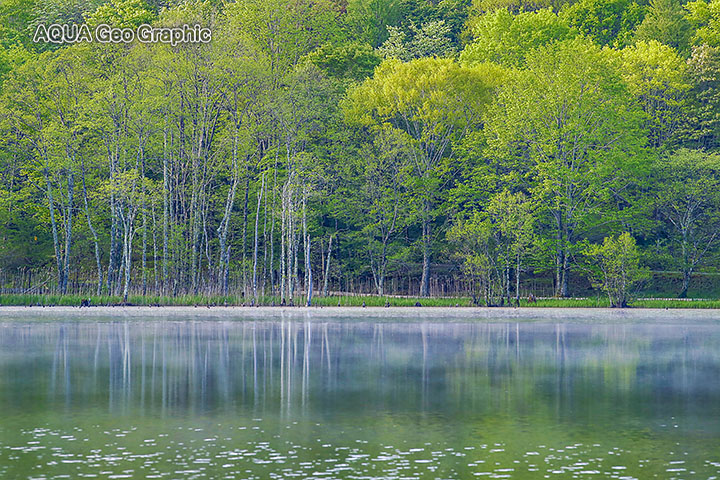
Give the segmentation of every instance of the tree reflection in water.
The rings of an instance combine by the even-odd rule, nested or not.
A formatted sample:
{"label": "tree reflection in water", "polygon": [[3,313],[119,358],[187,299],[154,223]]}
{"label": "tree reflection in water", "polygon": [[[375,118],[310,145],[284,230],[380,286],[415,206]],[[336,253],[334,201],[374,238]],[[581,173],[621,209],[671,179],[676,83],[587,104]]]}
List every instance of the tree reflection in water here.
{"label": "tree reflection in water", "polygon": [[[383,448],[424,448],[468,454],[465,449],[487,449],[463,464],[468,476],[492,454],[501,467],[526,462],[529,473],[538,466],[527,459],[544,448],[584,444],[583,462],[605,462],[610,448],[626,449],[635,469],[653,464],[653,474],[663,475],[669,467],[661,457],[682,451],[697,473],[717,475],[716,459],[709,453],[720,438],[720,326],[606,325],[589,324],[397,322],[319,321],[287,319],[276,321],[204,321],[0,322],[0,459],[10,465],[13,458],[2,453],[23,435],[54,425],[84,430],[90,443],[96,442],[93,432],[105,433],[128,427],[156,440],[174,429],[203,425],[226,436],[222,451],[232,451],[241,437],[226,429],[247,427],[263,421],[255,437],[245,432],[242,440],[262,450],[269,445],[288,458],[301,447],[307,450],[306,463],[336,461],[343,455],[375,455]],[[157,471],[173,471],[180,443],[165,446],[166,463],[156,463]],[[433,466],[454,476],[458,463],[453,452]],[[545,457],[545,463],[570,462],[568,453]],[[263,479],[274,469],[258,466],[253,472]],[[369,463],[354,474],[375,475]],[[321,444],[334,445],[335,451],[316,450]],[[27,472],[19,466],[9,473]]]}

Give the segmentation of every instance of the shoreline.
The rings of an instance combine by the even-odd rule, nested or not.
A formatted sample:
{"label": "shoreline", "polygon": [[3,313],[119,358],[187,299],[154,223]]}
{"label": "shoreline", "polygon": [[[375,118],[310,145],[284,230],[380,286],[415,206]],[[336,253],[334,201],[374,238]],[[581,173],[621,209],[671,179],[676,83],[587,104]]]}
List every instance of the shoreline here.
{"label": "shoreline", "polygon": [[272,307],[264,306],[252,307],[230,306],[209,307],[177,306],[96,306],[83,308],[67,306],[0,306],[0,321],[36,318],[48,319],[59,316],[77,319],[108,318],[182,320],[235,320],[239,321],[301,319],[307,320],[332,318],[336,320],[385,320],[421,321],[436,320],[441,322],[464,321],[505,321],[512,320],[535,321],[548,321],[603,322],[616,323],[625,321],[636,322],[648,321],[665,323],[670,322],[685,323],[692,321],[720,322],[720,309],[678,309],[634,308],[622,309],[590,307],[392,307]]}
{"label": "shoreline", "polygon": [[[112,308],[135,307],[169,308],[174,307],[205,308],[209,307],[214,309],[231,307],[244,308],[305,308],[306,298],[295,296],[295,306],[280,307],[281,297],[261,296],[248,301],[242,296],[233,295],[225,296],[184,295],[173,296],[130,295],[125,303],[121,296],[95,295],[83,296],[76,294],[0,294],[0,306],[42,308],[61,306],[73,307],[88,306],[93,308],[108,307]],[[535,297],[521,298],[518,306],[512,298],[509,303],[494,299],[500,304],[485,308],[483,299],[476,305],[471,297],[413,297],[365,295],[345,295],[334,294],[326,296],[314,296],[312,308],[326,308],[339,307],[362,308],[366,307],[415,308],[476,309],[481,308],[503,309],[522,308],[582,308],[605,309],[609,308],[609,300],[603,297],[570,297],[566,298],[544,297]],[[640,297],[634,299],[628,309],[687,309],[720,310],[720,298],[687,298],[683,299],[662,297]]]}

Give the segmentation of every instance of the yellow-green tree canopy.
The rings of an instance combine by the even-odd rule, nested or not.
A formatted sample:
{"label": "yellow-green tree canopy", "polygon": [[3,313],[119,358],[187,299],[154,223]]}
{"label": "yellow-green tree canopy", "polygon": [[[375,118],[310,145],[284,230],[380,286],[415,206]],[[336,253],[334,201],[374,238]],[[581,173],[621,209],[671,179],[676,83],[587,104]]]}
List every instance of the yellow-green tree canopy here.
{"label": "yellow-green tree canopy", "polygon": [[376,69],[374,76],[350,91],[344,104],[345,117],[348,121],[368,126],[388,124],[403,131],[415,140],[439,148],[441,143],[446,142],[453,133],[462,131],[479,121],[486,105],[492,100],[494,91],[500,84],[505,75],[504,69],[489,63],[470,66],[462,65],[451,59],[423,58],[407,62],[387,60]]}
{"label": "yellow-green tree canopy", "polygon": [[490,61],[504,65],[518,66],[523,63],[526,55],[535,48],[546,44],[576,36],[577,32],[570,28],[568,24],[553,11],[548,8],[535,11],[521,12],[514,14],[505,9],[500,9],[480,15],[471,19],[472,24],[471,28],[474,40],[463,51],[460,58],[463,63],[478,63]]}
{"label": "yellow-green tree canopy", "polygon": [[655,40],[647,42],[639,41],[634,46],[623,49],[621,53],[621,74],[628,87],[630,93],[637,99],[648,116],[649,137],[652,144],[659,147],[665,144],[678,127],[681,120],[681,110],[687,93],[691,87],[688,77],[686,62],[674,49]]}
{"label": "yellow-green tree canopy", "polygon": [[696,29],[693,39],[693,43],[697,45],[703,44],[707,44],[711,46],[720,46],[720,0],[696,0],[688,3],[685,7],[688,12],[688,19]]}

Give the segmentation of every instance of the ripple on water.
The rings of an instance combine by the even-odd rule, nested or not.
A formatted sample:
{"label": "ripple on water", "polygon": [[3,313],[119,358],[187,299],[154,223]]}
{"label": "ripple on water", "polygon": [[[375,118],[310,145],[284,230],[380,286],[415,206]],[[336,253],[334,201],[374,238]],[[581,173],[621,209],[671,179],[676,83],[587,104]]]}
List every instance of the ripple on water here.
{"label": "ripple on water", "polygon": [[[467,476],[489,478],[609,478],[623,480],[636,480],[643,477],[632,471],[648,466],[648,459],[639,459],[636,466],[606,461],[627,457],[628,451],[618,447],[605,448],[600,444],[584,445],[579,443],[556,447],[541,445],[515,453],[512,443],[481,444],[454,448],[425,442],[419,445],[408,444],[397,446],[385,443],[378,445],[369,440],[354,442],[354,446],[322,441],[316,446],[281,439],[274,441],[230,435],[202,436],[203,429],[177,429],[190,434],[181,439],[168,432],[145,438],[137,428],[97,431],[102,436],[124,439],[142,449],[140,453],[116,442],[91,449],[85,455],[73,449],[78,440],[77,435],[49,429],[35,429],[23,433],[29,439],[22,445],[0,445],[0,474],[32,455],[45,458],[44,473],[30,478],[47,479],[74,478],[212,478],[235,479],[288,478],[408,479],[453,478]],[[688,459],[666,461],[664,473],[674,478],[677,474],[689,478],[697,476],[696,469],[688,468]],[[701,465],[705,472],[712,470],[714,479],[720,472],[720,462],[706,460]],[[48,445],[41,445],[48,437],[55,441]],[[242,429],[238,428],[233,431],[241,435]]]}

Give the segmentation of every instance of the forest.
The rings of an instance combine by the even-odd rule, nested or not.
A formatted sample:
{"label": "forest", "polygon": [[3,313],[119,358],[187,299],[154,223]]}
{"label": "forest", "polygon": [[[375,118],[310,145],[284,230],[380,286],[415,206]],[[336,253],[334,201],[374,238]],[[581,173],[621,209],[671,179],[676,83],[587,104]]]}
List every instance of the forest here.
{"label": "forest", "polygon": [[[467,296],[488,305],[529,296],[566,297],[601,294],[620,307],[642,289],[691,297],[701,282],[719,296],[720,224],[720,0],[392,0],[3,0],[0,6],[0,280],[1,292],[100,295],[235,296],[248,302],[311,303],[314,297],[351,293],[421,297]],[[210,43],[59,43],[33,41],[37,26],[52,24],[130,27],[199,25],[212,31]]]}

